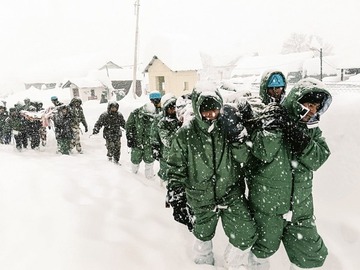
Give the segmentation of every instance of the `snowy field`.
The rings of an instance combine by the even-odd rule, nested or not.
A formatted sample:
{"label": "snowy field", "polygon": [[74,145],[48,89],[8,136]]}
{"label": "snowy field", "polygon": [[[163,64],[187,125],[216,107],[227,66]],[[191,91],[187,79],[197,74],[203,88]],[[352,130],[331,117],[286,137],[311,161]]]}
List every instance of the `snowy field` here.
{"label": "snowy field", "polygon": [[[191,257],[192,236],[185,227],[172,220],[172,210],[164,208],[165,189],[161,187],[159,179],[145,180],[143,163],[137,176],[130,173],[130,154],[123,136],[120,162],[123,166],[117,166],[107,161],[104,140],[101,133],[90,137],[93,126],[99,115],[106,110],[106,104],[100,104],[96,101],[87,101],[83,105],[89,128],[89,133],[83,133],[81,137],[84,153],[65,156],[56,154],[56,143],[53,131],[48,130],[48,143],[38,151],[28,149],[21,152],[16,151],[14,145],[0,145],[0,270],[136,270],[140,269],[173,270],[193,270],[222,269],[223,261],[223,254],[227,241],[220,225],[214,240],[216,267],[193,264]],[[360,119],[360,93],[338,93],[333,95],[333,103],[328,111],[323,117],[320,124],[332,152],[328,161],[314,175],[314,200],[318,229],[329,250],[329,256],[322,269],[331,270],[358,270],[360,263],[360,213],[359,209],[360,201],[360,148],[359,143]],[[27,97],[33,100],[42,100],[46,106],[50,105],[50,96],[54,94],[47,91],[26,91],[7,98],[9,106]],[[271,259],[271,270],[288,270],[290,264],[282,247]],[[144,98],[134,100],[127,96],[120,104],[120,110],[126,118],[133,109],[145,103],[148,99]],[[70,101],[66,93],[57,93],[61,101]]]}

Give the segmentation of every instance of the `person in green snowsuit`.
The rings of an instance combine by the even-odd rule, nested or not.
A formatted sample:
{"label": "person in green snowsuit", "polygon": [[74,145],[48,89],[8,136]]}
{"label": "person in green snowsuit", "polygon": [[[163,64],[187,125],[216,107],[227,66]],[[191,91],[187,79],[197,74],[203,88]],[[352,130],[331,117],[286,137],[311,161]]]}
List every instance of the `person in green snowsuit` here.
{"label": "person in green snowsuit", "polygon": [[253,159],[248,163],[249,202],[258,228],[259,236],[253,247],[250,262],[250,270],[265,270],[270,268],[268,258],[276,252],[282,241],[291,263],[290,269],[310,269],[322,266],[328,253],[325,245],[316,228],[312,195],[312,188],[313,172],[320,168],[329,157],[330,151],[319,127],[314,124],[318,122],[320,116],[327,110],[332,100],[330,93],[325,89],[325,85],[317,79],[307,78],[298,82],[291,90],[281,105],[274,103],[269,103],[259,118],[257,128],[251,135]]}
{"label": "person in green snowsuit", "polygon": [[158,175],[163,181],[167,181],[166,178],[166,171],[167,165],[166,161],[169,155],[169,152],[171,145],[172,140],[176,132],[179,128],[181,126],[181,122],[176,118],[176,109],[175,105],[177,100],[175,96],[171,95],[164,95],[161,102],[163,110],[163,113],[161,118],[157,123],[156,127],[152,127],[155,128],[159,138],[157,143],[156,141],[156,147],[153,146],[153,157],[160,161],[160,169]]}
{"label": "person in green snowsuit", "polygon": [[7,117],[5,121],[5,125],[4,129],[6,134],[12,134],[14,137],[17,150],[21,151],[23,148],[27,148],[28,143],[26,129],[26,123],[25,118],[21,115],[19,110],[15,108],[10,108],[9,110],[9,114],[8,119]]}
{"label": "person in green snowsuit", "polygon": [[154,172],[153,168],[154,160],[152,152],[151,141],[151,128],[154,120],[155,112],[155,106],[149,102],[131,112],[126,123],[126,132],[127,144],[131,149],[131,153],[132,173],[138,173],[139,167],[141,162],[144,161],[145,165],[145,177],[149,179],[154,178]]}
{"label": "person in green snowsuit", "polygon": [[252,218],[244,195],[245,187],[244,181],[238,177],[241,167],[240,162],[246,161],[248,154],[246,147],[242,144],[238,143],[231,144],[227,139],[223,122],[221,116],[223,101],[221,96],[215,85],[204,82],[198,82],[192,93],[192,104],[195,117],[180,128],[173,139],[167,163],[169,167],[167,171],[169,202],[179,216],[185,216],[187,212],[183,209],[184,201],[188,203],[193,213],[193,233],[195,240],[193,248],[194,254],[194,262],[198,264],[214,264],[212,248],[212,238],[214,237],[218,221],[221,219],[223,228],[229,240],[225,253],[225,261],[229,267],[239,267],[247,262],[250,249],[256,238],[256,231],[255,224]]}
{"label": "person in green snowsuit", "polygon": [[[164,95],[166,97],[164,98],[160,95],[162,94],[158,91],[153,91],[149,93],[149,97],[150,101],[155,107],[155,113],[153,117],[153,120],[150,132],[150,141],[152,149],[152,153],[154,160],[158,160],[160,163],[160,169],[158,173],[158,175],[161,179],[163,176],[163,172],[162,174],[161,169],[164,165],[163,166],[164,162],[160,160],[162,153],[162,148],[163,148],[160,137],[158,128],[158,124],[161,119],[164,115],[164,112],[162,108],[162,104],[165,101],[163,100],[169,98],[167,97],[172,96],[174,95],[169,93]],[[162,186],[162,181],[161,184]]]}
{"label": "person in green snowsuit", "polygon": [[73,136],[73,132],[71,126],[73,121],[73,117],[69,106],[61,106],[54,115],[55,137],[57,141],[58,146],[58,150],[61,154],[65,155],[69,155],[70,154],[71,146],[71,140]]}

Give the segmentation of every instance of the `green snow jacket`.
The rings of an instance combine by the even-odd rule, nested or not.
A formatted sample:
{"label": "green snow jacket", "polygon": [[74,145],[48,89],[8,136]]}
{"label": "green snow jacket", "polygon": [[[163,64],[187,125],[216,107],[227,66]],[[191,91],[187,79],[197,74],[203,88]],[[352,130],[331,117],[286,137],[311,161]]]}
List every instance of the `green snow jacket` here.
{"label": "green snow jacket", "polygon": [[160,169],[158,173],[159,177],[165,181],[167,180],[166,177],[167,164],[166,161],[169,156],[171,144],[174,137],[177,131],[181,125],[181,122],[176,118],[176,114],[173,118],[166,114],[168,108],[171,103],[176,102],[176,98],[174,97],[166,101],[163,105],[163,117],[160,119],[155,128],[157,132],[158,136],[158,141],[160,153]]}
{"label": "green snow jacket", "polygon": [[26,122],[23,116],[20,115],[19,111],[15,110],[14,108],[10,108],[9,116],[8,117],[5,121],[5,132],[10,134],[12,130],[13,131],[24,132],[26,131]]}
{"label": "green snow jacket", "polygon": [[[62,139],[69,139],[73,138],[73,131],[71,127],[71,125],[73,121],[73,117],[69,106],[64,106],[66,107],[62,107],[62,109],[57,111],[54,115],[54,119],[55,132],[55,136],[57,140]],[[66,113],[64,113],[64,108],[67,108]]]}
{"label": "green snow jacket", "polygon": [[135,148],[139,148],[150,147],[151,143],[151,130],[154,119],[155,113],[155,106],[151,103],[147,103],[141,107],[136,109],[130,113],[126,123],[126,133],[127,141],[132,143],[130,147]]}
{"label": "green snow jacket", "polygon": [[[244,183],[239,178],[241,166],[239,161],[245,162],[247,158],[247,148],[235,147],[226,142],[225,128],[221,127],[222,123],[219,118],[212,123],[203,120],[199,110],[201,104],[208,95],[213,95],[222,106],[223,101],[218,91],[212,92],[197,92],[195,88],[192,94],[192,104],[195,117],[177,131],[172,143],[167,163],[168,163],[167,178],[169,181],[168,188],[184,187],[186,192],[187,201],[193,209],[204,207],[211,210],[218,205],[225,205],[234,198],[237,198],[243,194],[245,189]],[[235,154],[238,159],[238,161],[232,156]]]}

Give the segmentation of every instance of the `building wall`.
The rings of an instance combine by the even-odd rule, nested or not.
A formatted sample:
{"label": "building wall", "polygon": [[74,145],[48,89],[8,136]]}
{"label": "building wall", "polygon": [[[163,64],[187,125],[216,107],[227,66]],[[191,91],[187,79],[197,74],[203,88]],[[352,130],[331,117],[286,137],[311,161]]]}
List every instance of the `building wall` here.
{"label": "building wall", "polygon": [[[186,91],[192,90],[198,80],[198,75],[197,71],[193,70],[189,71],[177,71],[173,72],[163,63],[160,60],[156,59],[148,70],[149,87],[148,92],[156,90],[162,92],[162,94],[167,93],[172,93],[178,96],[182,95]],[[162,76],[164,77],[163,92],[157,85],[157,78]],[[185,87],[185,81],[188,89],[184,89]]]}

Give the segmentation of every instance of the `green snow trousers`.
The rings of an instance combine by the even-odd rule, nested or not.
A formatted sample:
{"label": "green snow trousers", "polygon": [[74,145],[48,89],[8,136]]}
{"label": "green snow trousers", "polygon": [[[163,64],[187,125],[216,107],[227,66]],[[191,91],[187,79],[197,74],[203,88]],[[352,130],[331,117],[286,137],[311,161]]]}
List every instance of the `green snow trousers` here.
{"label": "green snow trousers", "polygon": [[257,224],[259,237],[252,248],[252,252],[259,258],[267,258],[274,254],[278,249],[282,240],[290,261],[301,268],[314,268],[322,266],[327,256],[328,252],[326,247],[316,228],[314,217],[300,220],[296,222],[287,222],[282,215],[277,214],[277,215],[266,214],[259,212],[254,213],[255,220]]}
{"label": "green snow trousers", "polygon": [[131,151],[131,162],[134,164],[140,164],[142,160],[143,161],[146,163],[150,163],[154,162],[154,159],[152,155],[152,149],[150,145],[147,145],[141,148],[137,147],[132,148]]}
{"label": "green snow trousers", "polygon": [[251,247],[254,243],[256,239],[256,228],[255,223],[250,214],[246,199],[242,196],[237,196],[229,200],[223,205],[219,206],[211,205],[204,207],[192,207],[195,219],[193,232],[194,236],[202,241],[209,241],[214,237],[218,221],[221,219],[223,229],[231,244],[236,247],[242,250],[245,250]]}
{"label": "green snow trousers", "polygon": [[61,154],[69,155],[70,154],[71,146],[71,138],[59,138],[61,139],[57,139],[57,141],[59,149],[58,149]]}

